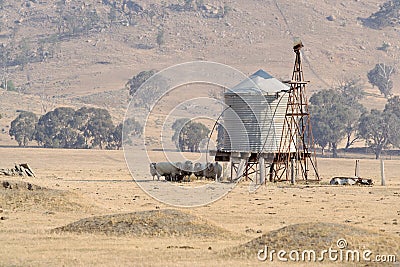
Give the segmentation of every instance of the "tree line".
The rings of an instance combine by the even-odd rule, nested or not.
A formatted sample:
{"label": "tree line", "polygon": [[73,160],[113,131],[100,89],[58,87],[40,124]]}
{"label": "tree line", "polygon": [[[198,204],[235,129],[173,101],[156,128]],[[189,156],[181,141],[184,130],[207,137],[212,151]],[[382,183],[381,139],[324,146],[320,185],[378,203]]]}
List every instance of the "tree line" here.
{"label": "tree line", "polygon": [[38,145],[47,148],[88,148],[111,149],[121,149],[123,140],[122,137],[128,138],[131,135],[142,135],[143,128],[134,118],[126,119],[124,128],[122,122],[116,125],[113,124],[111,116],[106,109],[83,107],[76,110],[69,107],[59,107],[39,117],[34,113],[25,111],[21,112],[16,119],[11,122],[11,126],[8,134],[17,141],[19,146],[27,146],[30,141],[36,141]]}
{"label": "tree line", "polygon": [[374,109],[368,111],[359,101],[364,97],[361,87],[357,80],[352,79],[342,83],[339,87],[319,91],[311,96],[310,101],[310,108],[312,128],[314,139],[316,144],[321,147],[323,154],[326,147],[330,147],[332,152],[332,157],[338,157],[338,144],[344,140],[346,144],[345,151],[357,141],[364,140],[366,145],[374,152],[376,159],[380,157],[383,150],[389,148],[400,147],[400,97],[389,94],[385,94],[388,98],[387,102],[383,111]]}
{"label": "tree line", "polygon": [[344,149],[347,150],[357,141],[364,140],[366,145],[374,152],[376,159],[380,157],[383,150],[392,147],[400,147],[400,98],[397,96],[393,96],[393,82],[391,76],[397,72],[393,66],[383,63],[379,63],[367,73],[368,80],[371,85],[378,88],[380,93],[388,100],[383,111],[375,109],[368,111],[359,101],[363,99],[365,94],[359,79],[351,79],[343,81],[336,87],[320,91],[312,95],[310,99],[310,106],[313,134],[316,144],[321,147],[323,155],[326,147],[331,148],[333,158],[337,157],[338,144],[344,140],[346,144]]}

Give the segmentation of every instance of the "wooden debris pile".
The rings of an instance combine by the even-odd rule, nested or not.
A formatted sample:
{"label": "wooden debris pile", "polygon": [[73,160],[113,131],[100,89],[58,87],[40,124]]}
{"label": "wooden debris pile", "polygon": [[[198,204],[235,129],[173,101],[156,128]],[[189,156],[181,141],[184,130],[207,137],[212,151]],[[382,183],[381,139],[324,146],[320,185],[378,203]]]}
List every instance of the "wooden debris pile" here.
{"label": "wooden debris pile", "polygon": [[14,168],[8,169],[0,169],[0,177],[1,175],[10,176],[14,176],[18,175],[21,176],[36,177],[34,172],[30,166],[29,167],[28,163],[21,163],[19,164],[15,163],[14,166]]}
{"label": "wooden debris pile", "polygon": [[333,177],[330,181],[330,185],[373,185],[373,183],[372,179],[365,178],[361,178],[356,176],[352,177]]}

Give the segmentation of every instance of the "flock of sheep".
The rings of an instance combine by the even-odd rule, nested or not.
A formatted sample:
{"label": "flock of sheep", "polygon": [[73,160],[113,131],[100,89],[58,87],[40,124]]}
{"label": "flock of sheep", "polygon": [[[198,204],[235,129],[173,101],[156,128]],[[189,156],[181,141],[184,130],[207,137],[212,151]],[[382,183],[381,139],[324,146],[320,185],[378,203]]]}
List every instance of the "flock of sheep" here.
{"label": "flock of sheep", "polygon": [[157,175],[158,181],[162,175],[167,181],[183,181],[186,177],[188,181],[190,181],[189,177],[193,174],[199,179],[205,178],[208,179],[212,179],[216,181],[220,180],[222,172],[222,166],[218,162],[212,163],[201,163],[197,162],[194,165],[192,161],[188,160],[184,162],[164,162],[150,163],[150,173],[154,180]]}

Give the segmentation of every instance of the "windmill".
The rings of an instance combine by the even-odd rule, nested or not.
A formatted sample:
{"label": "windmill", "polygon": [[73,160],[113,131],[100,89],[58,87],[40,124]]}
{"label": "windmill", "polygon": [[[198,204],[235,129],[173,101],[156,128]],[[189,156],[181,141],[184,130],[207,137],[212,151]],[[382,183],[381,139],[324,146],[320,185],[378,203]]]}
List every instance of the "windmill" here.
{"label": "windmill", "polygon": [[274,162],[271,167],[270,180],[279,181],[284,179],[294,181],[300,178],[306,180],[310,180],[310,171],[313,171],[316,181],[320,179],[317,168],[317,164],[311,125],[310,116],[306,94],[306,86],[308,82],[304,80],[304,77],[300,50],[303,48],[303,43],[298,38],[294,43],[293,49],[295,54],[295,62],[291,81],[288,82],[290,88],[288,92],[289,96],[286,109],[285,119],[278,152],[275,156]]}

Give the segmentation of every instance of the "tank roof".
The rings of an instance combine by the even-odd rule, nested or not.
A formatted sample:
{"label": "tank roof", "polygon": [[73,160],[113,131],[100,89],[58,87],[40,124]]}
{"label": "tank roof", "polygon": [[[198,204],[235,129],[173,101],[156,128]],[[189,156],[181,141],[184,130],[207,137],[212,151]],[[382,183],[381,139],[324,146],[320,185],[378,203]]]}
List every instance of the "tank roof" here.
{"label": "tank roof", "polygon": [[227,91],[225,94],[268,94],[274,94],[281,91],[289,90],[289,87],[275,78],[273,76],[261,69],[260,69],[249,77],[241,82],[237,85]]}

